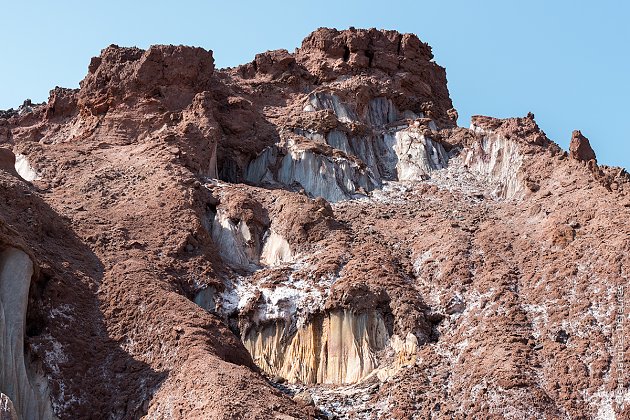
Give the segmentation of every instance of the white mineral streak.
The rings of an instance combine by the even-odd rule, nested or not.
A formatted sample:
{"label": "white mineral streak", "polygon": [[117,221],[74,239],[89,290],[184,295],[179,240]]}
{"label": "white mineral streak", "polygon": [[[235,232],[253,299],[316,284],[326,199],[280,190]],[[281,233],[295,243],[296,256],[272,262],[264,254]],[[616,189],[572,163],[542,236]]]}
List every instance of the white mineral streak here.
{"label": "white mineral streak", "polygon": [[212,237],[219,250],[220,257],[234,268],[250,270],[256,270],[262,266],[274,266],[289,262],[294,258],[286,238],[272,230],[262,239],[253,234],[246,222],[242,220],[236,221],[229,218],[223,209],[219,208],[216,213],[212,222]]}
{"label": "white mineral streak", "polygon": [[413,333],[408,332],[404,340],[396,334],[392,336],[389,343],[395,354],[395,360],[390,364],[379,368],[376,372],[376,374],[380,381],[384,382],[394,377],[401,368],[412,366],[416,363],[416,356],[418,348],[418,339]]}
{"label": "white mineral streak", "polygon": [[270,169],[275,163],[277,158],[277,151],[276,147],[267,147],[258,157],[250,162],[245,172],[245,179],[250,182],[257,184],[270,183],[274,182],[275,178]]}
{"label": "white mineral streak", "polygon": [[371,100],[368,105],[367,110],[367,114],[365,119],[367,124],[376,127],[389,124],[399,119],[399,113],[395,106],[391,100],[383,97],[379,97]]}
{"label": "white mineral streak", "polygon": [[8,396],[13,403],[18,419],[22,420],[55,418],[52,410],[47,379],[37,372],[30,365],[25,358],[24,347],[24,340],[29,290],[33,271],[33,263],[25,252],[15,248],[7,248],[0,255],[0,391]]}
{"label": "white mineral streak", "polygon": [[327,156],[309,150],[305,150],[289,145],[288,153],[282,160],[276,179],[281,183],[290,186],[297,183],[308,193],[313,196],[326,198],[330,203],[354,197],[362,191],[372,190],[374,183],[368,173],[360,168],[357,164],[346,159]]}
{"label": "white mineral streak", "polygon": [[288,329],[283,322],[270,323],[259,330],[253,328],[244,338],[244,343],[256,363],[269,374],[282,376],[290,382],[339,384],[354,383],[360,381],[377,367],[377,359],[376,352],[387,346],[388,336],[383,319],[377,312],[369,312],[358,314],[344,310],[328,312],[323,318],[313,320],[297,330],[293,335],[287,334]]}
{"label": "white mineral streak", "polygon": [[225,211],[219,208],[213,220],[212,227],[212,236],[213,240],[216,245],[223,260],[236,268],[249,269],[255,269],[259,261],[260,246],[257,238],[253,238],[249,228],[245,222],[241,220],[235,224],[225,213]]}
{"label": "white mineral streak", "polygon": [[[259,324],[280,320],[290,323],[294,322],[299,327],[304,325],[310,315],[321,311],[328,296],[330,289],[336,278],[332,276],[325,276],[314,278],[309,273],[314,267],[298,261],[290,267],[292,271],[285,282],[281,285],[266,285],[263,278],[259,284],[253,285],[246,277],[236,277],[227,284],[225,289],[219,296],[218,302],[220,306],[215,310],[227,318],[250,304],[260,293],[261,299],[252,317],[252,322]],[[209,300],[209,292],[197,296],[200,301],[204,299]],[[300,279],[296,278],[296,273],[300,274]],[[306,281],[304,277],[310,277]],[[214,294],[211,300],[214,302]]]}
{"label": "white mineral streak", "polygon": [[464,162],[467,167],[472,171],[484,176],[487,182],[493,184],[494,188],[493,194],[498,198],[509,199],[514,198],[518,198],[523,191],[523,186],[521,181],[518,176],[523,162],[523,157],[516,142],[471,125],[471,130],[475,131],[483,136],[480,142],[475,143],[467,152]]}
{"label": "white mineral streak", "polygon": [[268,266],[273,266],[285,263],[291,261],[293,257],[288,241],[282,236],[272,230],[270,234],[265,240],[260,260],[264,264]]}
{"label": "white mineral streak", "polygon": [[20,177],[29,182],[40,179],[39,175],[35,169],[31,165],[26,156],[22,154],[15,154],[15,167],[16,171]]}
{"label": "white mineral streak", "polygon": [[[400,113],[388,98],[376,98],[360,113],[333,94],[320,92],[311,96],[304,110],[310,112],[326,109],[332,110],[341,122],[366,124],[374,129],[372,134],[357,136],[340,127],[326,133],[297,129],[294,133],[316,143],[324,143],[341,152],[332,156],[324,155],[290,140],[282,148],[270,147],[250,163],[246,171],[247,180],[254,183],[277,182],[287,186],[303,188],[307,193],[335,202],[361,197],[359,193],[368,192],[384,186],[383,192],[375,191],[368,200],[393,202],[413,189],[415,184],[433,178],[429,182],[441,188],[464,191],[471,200],[479,200],[488,195],[498,199],[517,198],[523,189],[519,174],[523,159],[518,143],[472,127],[482,138],[471,147],[452,151],[450,157],[440,142],[432,140],[430,133],[409,122],[422,117],[407,111]],[[412,333],[390,336],[380,313],[375,311],[357,313],[350,310],[325,311],[324,306],[334,279],[318,280],[293,274],[302,268],[296,265],[286,282],[266,287],[250,284],[246,278],[238,279],[221,294],[224,314],[233,314],[252,304],[252,299],[262,296],[250,319],[251,325],[242,338],[254,361],[268,374],[285,378],[289,383],[319,384],[353,384],[374,376],[383,381],[389,381],[401,369],[415,364],[419,345],[417,337]],[[259,263],[272,266],[295,260],[285,239],[270,230],[262,248]],[[423,264],[420,260],[415,268],[419,276],[422,272]],[[248,242],[246,232],[242,232],[240,243]],[[434,132],[438,127],[431,121],[428,128]],[[242,260],[241,254],[236,253],[236,261]],[[364,163],[360,167],[353,158]],[[235,226],[230,232],[240,231]]]}
{"label": "white mineral streak", "polygon": [[[446,168],[449,159],[442,145],[423,135],[417,129],[409,127],[407,120],[420,118],[414,112],[406,111],[401,114],[390,99],[381,97],[370,100],[360,119],[353,107],[345,103],[336,94],[319,92],[310,96],[304,110],[308,112],[327,109],[332,110],[341,123],[364,123],[376,130],[373,134],[361,136],[350,136],[342,129],[334,129],[327,133],[298,129],[294,133],[317,143],[325,143],[349,156],[357,157],[365,166],[361,166],[352,160],[342,157],[325,155],[302,147],[293,140],[288,140],[282,160],[278,162],[279,153],[276,146],[269,147],[248,165],[245,171],[245,180],[256,184],[277,182],[285,185],[303,188],[309,195],[322,197],[331,202],[356,198],[382,186],[384,180],[417,180],[426,179],[431,171]],[[431,121],[430,128],[436,130],[437,126]]]}
{"label": "white mineral streak", "polygon": [[[390,133],[385,134],[384,141],[388,148],[394,152],[389,154],[387,163],[390,165],[395,161],[395,167],[396,179],[400,181],[417,181],[425,179],[429,177],[430,172],[445,168],[448,164],[448,156],[442,145],[415,131],[406,129]],[[395,168],[388,168],[390,171]],[[395,159],[391,158],[395,154]]]}

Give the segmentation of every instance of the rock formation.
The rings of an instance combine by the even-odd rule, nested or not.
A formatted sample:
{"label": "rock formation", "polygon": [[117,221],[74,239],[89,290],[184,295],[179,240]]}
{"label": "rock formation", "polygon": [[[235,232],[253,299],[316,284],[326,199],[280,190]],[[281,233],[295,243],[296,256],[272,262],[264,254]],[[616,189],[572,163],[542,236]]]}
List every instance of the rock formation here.
{"label": "rock formation", "polygon": [[[54,418],[50,402],[48,385],[46,379],[40,373],[35,371],[33,364],[25,360],[23,338],[25,334],[27,308],[31,278],[33,274],[33,262],[25,252],[16,248],[10,247],[3,250],[0,256],[0,326],[3,332],[0,344],[0,352],[2,356],[2,369],[0,377],[0,382],[3,392],[14,396],[14,403],[21,418]],[[9,411],[15,412],[15,408]]]}
{"label": "rock formation", "polygon": [[0,392],[0,420],[17,420],[17,415],[15,409],[11,400],[4,394]]}
{"label": "rock formation", "polygon": [[470,128],[458,127],[443,68],[434,62],[431,48],[413,35],[392,31],[320,29],[308,36],[294,53],[281,49],[258,54],[250,64],[216,70],[211,51],[183,46],[153,46],[146,50],[109,46],[91,61],[78,90],[54,88],[47,103],[0,113],[0,311],[1,339],[0,409],[20,419],[77,418],[237,418],[266,419],[315,418],[627,418],[630,414],[629,378],[621,368],[629,345],[617,317],[629,269],[630,177],[624,169],[598,166],[588,140],[575,131],[569,155],[545,135],[531,114],[521,118],[473,117]]}
{"label": "rock formation", "polygon": [[574,159],[579,161],[588,162],[592,160],[596,161],[596,157],[595,153],[592,148],[588,139],[582,135],[582,133],[578,130],[573,131],[569,149],[570,157]]}

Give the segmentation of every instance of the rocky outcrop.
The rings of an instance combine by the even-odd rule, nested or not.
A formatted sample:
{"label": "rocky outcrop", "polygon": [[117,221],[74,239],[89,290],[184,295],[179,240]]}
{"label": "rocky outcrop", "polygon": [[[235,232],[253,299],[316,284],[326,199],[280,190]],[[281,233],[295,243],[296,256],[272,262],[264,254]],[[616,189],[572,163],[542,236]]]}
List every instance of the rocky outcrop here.
{"label": "rocky outcrop", "polygon": [[466,153],[464,161],[465,168],[481,175],[489,185],[492,190],[492,196],[504,199],[519,199],[530,189],[536,189],[535,183],[527,179],[525,167],[532,155],[536,156],[544,152],[555,155],[560,152],[559,147],[548,139],[543,131],[539,128],[534,119],[534,115],[530,113],[524,118],[512,118],[503,120],[482,116],[473,116],[470,129],[476,136],[475,140],[466,139],[462,145]]}
{"label": "rocky outcrop", "polygon": [[444,69],[434,62],[430,47],[411,34],[377,30],[322,28],[309,35],[295,52],[279,50],[258,54],[250,64],[215,70],[211,51],[183,46],[153,46],[146,50],[111,46],[93,59],[79,90],[54,88],[46,105],[25,104],[19,112],[0,113],[0,207],[1,291],[3,333],[1,391],[11,399],[18,416],[149,418],[499,418],[627,417],[627,410],[614,397],[621,359],[614,314],[621,301],[612,291],[626,283],[629,249],[627,234],[629,176],[625,170],[597,165],[579,134],[571,151],[572,159],[544,134],[531,113],[522,118],[473,117],[470,128],[457,127]]}
{"label": "rocky outcrop", "polygon": [[481,140],[475,143],[467,153],[464,161],[467,168],[481,175],[494,186],[492,193],[496,197],[508,199],[518,197],[523,191],[523,182],[520,178],[523,161],[523,156],[517,142],[508,139],[492,132],[484,132],[481,128],[474,127],[475,132],[481,135]]}
{"label": "rocky outcrop", "polygon": [[334,311],[312,321],[291,333],[288,325],[276,323],[257,329],[253,329],[246,333],[243,340],[254,361],[268,374],[281,377],[292,383],[296,382],[310,384],[318,383],[329,384],[342,384],[355,383],[366,377],[378,366],[377,353],[385,348],[390,339],[383,319],[377,312],[355,314],[349,311]]}
{"label": "rocky outcrop", "polygon": [[33,181],[39,179],[39,175],[36,171],[30,164],[27,157],[21,154],[17,154],[15,157],[15,170],[21,178],[28,182]]}
{"label": "rocky outcrop", "polygon": [[[170,111],[180,110],[189,104],[197,93],[208,89],[214,69],[212,53],[201,48],[178,46],[152,46],[147,51],[136,48],[122,48],[112,45],[102,51],[100,56],[92,59],[88,68],[88,73],[82,82],[78,97],[78,104],[83,110],[102,115],[121,101],[147,101],[153,98],[159,98],[160,104]],[[57,105],[57,101],[51,101],[51,106]]]}
{"label": "rocky outcrop", "polygon": [[424,107],[424,111],[430,113],[429,117],[444,123],[452,123],[446,112],[453,107],[446,86],[446,73],[444,69],[433,62],[431,47],[420,41],[414,34],[401,34],[395,31],[381,31],[373,29],[365,30],[352,28],[345,31],[323,28],[308,36],[296,53],[296,61],[304,66],[313,74],[326,81],[332,80],[340,74],[358,74],[372,72],[389,76],[395,84],[392,90],[404,89],[407,93],[406,97],[396,97],[397,107],[414,111]]}
{"label": "rocky outcrop", "polygon": [[592,148],[588,139],[582,135],[582,133],[578,130],[573,131],[569,149],[569,154],[571,158],[579,161],[588,162],[592,160],[596,161],[596,157],[595,153]]}
{"label": "rocky outcrop", "polygon": [[13,408],[5,410],[17,419],[50,419],[55,418],[50,401],[50,393],[47,380],[35,367],[24,352],[24,338],[26,334],[26,320],[29,291],[33,274],[33,263],[28,255],[20,249],[10,247],[3,250],[0,254],[0,354],[2,354],[0,374],[0,390],[10,398],[5,400],[5,406],[12,402]]}

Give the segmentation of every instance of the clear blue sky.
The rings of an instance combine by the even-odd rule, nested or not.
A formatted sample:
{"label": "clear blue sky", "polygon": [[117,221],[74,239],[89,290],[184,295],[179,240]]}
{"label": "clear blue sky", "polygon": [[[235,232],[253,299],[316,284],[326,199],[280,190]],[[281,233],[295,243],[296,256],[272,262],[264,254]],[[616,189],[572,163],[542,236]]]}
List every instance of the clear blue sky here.
{"label": "clear blue sky", "polygon": [[90,58],[109,44],[145,47],[159,43],[195,45],[213,50],[217,66],[226,67],[250,61],[257,52],[280,48],[293,50],[309,32],[319,27],[376,27],[416,33],[433,47],[437,62],[446,67],[451,95],[460,116],[459,125],[468,126],[471,115],[482,114],[500,117],[522,116],[531,110],[548,136],[567,149],[572,129],[580,129],[591,141],[601,163],[630,167],[630,46],[630,2],[623,0],[586,1],[580,0],[479,1],[461,0],[439,1],[263,1],[113,1],[103,2],[30,0],[26,1],[3,1],[0,28],[0,109],[15,107],[28,97],[37,102],[47,100],[48,91],[55,86],[76,87],[85,74]]}

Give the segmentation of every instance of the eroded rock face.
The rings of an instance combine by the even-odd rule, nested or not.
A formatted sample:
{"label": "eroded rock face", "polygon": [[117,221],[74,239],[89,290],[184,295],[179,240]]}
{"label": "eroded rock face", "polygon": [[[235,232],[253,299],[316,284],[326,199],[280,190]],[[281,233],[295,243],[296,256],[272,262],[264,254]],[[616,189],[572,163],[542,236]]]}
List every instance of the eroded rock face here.
{"label": "eroded rock face", "polygon": [[0,150],[0,169],[10,174],[14,175],[18,175],[15,168],[16,160],[15,156],[10,149],[6,147],[2,147]]}
{"label": "eroded rock face", "polygon": [[[110,107],[117,105],[119,101],[139,101],[160,97],[160,103],[170,110],[179,110],[188,105],[196,94],[207,89],[210,83],[214,68],[212,53],[201,48],[178,46],[152,46],[146,51],[136,48],[120,48],[114,44],[102,51],[100,56],[92,58],[88,70],[88,74],[82,82],[78,97],[80,107],[98,114],[107,112]],[[134,91],[132,96],[127,94]]]}
{"label": "eroded rock face", "polygon": [[504,198],[513,198],[519,196],[523,191],[524,186],[522,181],[519,177],[523,162],[523,156],[520,150],[518,143],[514,141],[493,133],[485,133],[482,129],[473,128],[477,133],[481,134],[481,140],[473,145],[466,155],[465,164],[470,170],[482,175],[482,176],[496,185],[493,195]]}
{"label": "eroded rock face", "polygon": [[281,184],[288,185],[297,184],[314,197],[323,197],[329,201],[334,202],[354,197],[362,191],[368,191],[374,189],[374,183],[369,174],[353,161],[343,157],[329,156],[319,153],[317,149],[305,149],[290,143],[288,153],[282,160],[278,170],[277,179]]}
{"label": "eroded rock face", "polygon": [[20,177],[26,181],[33,181],[39,179],[39,175],[36,171],[30,164],[27,157],[21,154],[17,154],[15,157],[15,170]]}
{"label": "eroded rock face", "polygon": [[395,166],[396,179],[400,181],[418,181],[424,179],[429,178],[432,171],[446,168],[448,164],[448,156],[443,146],[430,138],[411,130],[410,129],[398,131],[391,137],[385,135],[385,143],[390,145],[395,154],[396,168]]}
{"label": "eroded rock face", "polygon": [[385,348],[390,338],[382,316],[375,312],[356,314],[349,311],[331,311],[322,318],[313,320],[300,328],[292,335],[288,327],[279,323],[273,323],[258,330],[252,329],[245,335],[244,342],[253,359],[264,371],[272,376],[279,376],[293,383],[351,384],[361,381],[378,366],[377,353]]}
{"label": "eroded rock face", "polygon": [[[309,97],[309,101],[303,112],[314,113],[325,110],[332,111],[326,115],[335,122],[317,130],[310,128],[300,120],[292,123],[292,133],[285,134],[287,140],[279,145],[267,148],[248,165],[244,176],[247,181],[258,184],[270,184],[279,183],[285,186],[300,186],[311,196],[322,197],[332,202],[361,197],[373,190],[381,187],[384,181],[399,180],[418,180],[430,177],[430,172],[448,166],[448,155],[443,146],[433,138],[437,135],[437,127],[434,121],[408,110],[400,112],[389,98],[379,97],[371,100],[362,115],[357,112],[358,105],[343,102],[338,95],[330,93],[322,94],[318,93]],[[342,124],[361,125],[361,131],[349,130]]]}
{"label": "eroded rock face", "polygon": [[573,131],[569,149],[570,157],[576,160],[586,162],[593,160],[596,161],[596,157],[595,153],[592,148],[588,139],[582,135],[582,133],[578,130]]}
{"label": "eroded rock face", "polygon": [[4,401],[0,401],[0,405],[4,404],[8,409],[4,410],[10,418],[25,419],[48,419],[55,418],[51,404],[47,379],[35,367],[24,353],[24,338],[26,334],[26,321],[28,297],[33,273],[33,263],[28,255],[24,251],[10,247],[3,250],[0,255],[0,352],[2,356],[0,374],[0,388],[3,392]]}
{"label": "eroded rock face", "polygon": [[232,69],[214,69],[212,52],[184,46],[154,46],[147,50],[110,46],[93,59],[79,90],[54,88],[47,104],[27,104],[18,112],[0,113],[0,186],[4,205],[0,207],[0,245],[18,253],[1,261],[26,261],[39,269],[7,277],[32,279],[18,301],[0,296],[3,305],[18,305],[17,335],[4,335],[2,391],[24,418],[88,418],[311,418],[330,414],[343,418],[520,418],[627,417],[628,411],[614,396],[619,360],[614,313],[620,302],[613,290],[627,282],[630,177],[623,169],[598,166],[578,134],[570,158],[537,127],[533,114],[520,118],[473,117],[470,128],[457,127],[443,69],[433,61],[431,49],[413,34],[352,28],[345,31],[318,29],[294,52],[279,50],[258,54],[252,62]]}

